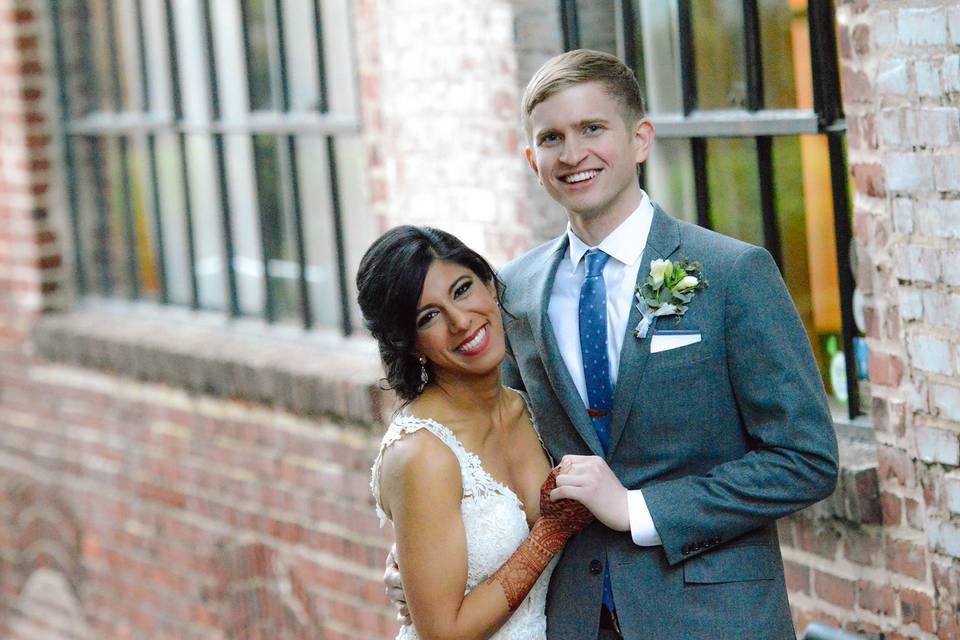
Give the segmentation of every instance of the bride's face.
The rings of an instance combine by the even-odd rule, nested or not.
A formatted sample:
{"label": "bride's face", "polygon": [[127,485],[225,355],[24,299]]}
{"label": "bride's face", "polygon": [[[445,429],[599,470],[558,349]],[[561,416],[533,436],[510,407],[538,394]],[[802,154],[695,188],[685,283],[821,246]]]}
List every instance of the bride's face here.
{"label": "bride's face", "polygon": [[492,283],[488,286],[469,268],[455,263],[437,260],[432,263],[427,273],[416,313],[416,349],[432,364],[435,374],[441,377],[446,373],[457,375],[484,375],[500,365],[505,352],[502,320]]}

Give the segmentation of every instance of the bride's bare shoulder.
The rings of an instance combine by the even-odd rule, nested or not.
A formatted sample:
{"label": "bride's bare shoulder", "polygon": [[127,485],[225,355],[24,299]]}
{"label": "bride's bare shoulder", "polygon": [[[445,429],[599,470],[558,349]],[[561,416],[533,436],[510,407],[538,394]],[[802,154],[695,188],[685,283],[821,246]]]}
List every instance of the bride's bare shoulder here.
{"label": "bride's bare shoulder", "polygon": [[424,428],[404,435],[384,450],[382,456],[380,482],[381,495],[384,503],[394,504],[398,500],[416,499],[428,491],[443,492],[447,486],[453,492],[459,492],[461,487],[459,462],[450,448],[428,429]]}

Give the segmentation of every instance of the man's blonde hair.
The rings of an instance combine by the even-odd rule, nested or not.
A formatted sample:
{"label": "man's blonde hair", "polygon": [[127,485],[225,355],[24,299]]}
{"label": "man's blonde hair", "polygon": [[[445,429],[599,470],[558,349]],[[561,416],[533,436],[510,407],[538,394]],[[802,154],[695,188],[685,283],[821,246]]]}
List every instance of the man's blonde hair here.
{"label": "man's blonde hair", "polygon": [[592,82],[600,83],[610,97],[614,98],[621,106],[623,119],[631,125],[641,119],[645,112],[643,95],[634,73],[617,57],[607,53],[585,49],[578,49],[551,58],[533,75],[524,92],[521,103],[522,125],[530,136],[530,115],[537,105],[559,92],[572,86]]}

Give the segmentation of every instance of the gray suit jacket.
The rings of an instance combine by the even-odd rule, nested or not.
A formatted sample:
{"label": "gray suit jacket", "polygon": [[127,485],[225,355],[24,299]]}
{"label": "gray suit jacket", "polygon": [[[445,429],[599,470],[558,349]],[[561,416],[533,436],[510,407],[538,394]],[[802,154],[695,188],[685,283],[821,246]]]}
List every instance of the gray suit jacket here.
{"label": "gray suit jacket", "polygon": [[[594,639],[601,599],[603,564],[609,565],[616,605],[626,640],[795,638],[786,592],[775,520],[828,496],[836,486],[837,445],[823,387],[804,329],[773,259],[765,250],[671,218],[657,206],[638,281],[646,281],[651,259],[684,257],[702,263],[709,286],[694,297],[679,324],[671,317],[658,318],[644,340],[632,335],[640,315],[635,306],[628,321],[615,393],[608,464],[628,490],[641,488],[663,546],[635,546],[628,532],[614,532],[597,522],[570,540],[553,575],[547,608],[549,640]],[[567,245],[565,235],[526,254],[502,268],[506,289],[508,355],[504,367],[506,384],[527,390],[546,446],[556,460],[566,454],[602,455],[599,440],[563,361],[546,311],[552,282]],[[678,329],[700,331],[701,343],[653,354],[649,353],[653,332]]]}

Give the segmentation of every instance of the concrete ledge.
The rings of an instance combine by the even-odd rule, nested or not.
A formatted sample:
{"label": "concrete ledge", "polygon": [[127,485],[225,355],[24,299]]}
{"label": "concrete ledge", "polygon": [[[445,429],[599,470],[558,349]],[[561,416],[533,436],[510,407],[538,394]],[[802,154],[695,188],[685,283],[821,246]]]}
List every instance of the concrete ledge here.
{"label": "concrete ledge", "polygon": [[363,424],[379,430],[395,403],[394,395],[379,389],[378,382],[382,375],[375,344],[367,337],[352,338],[268,324],[252,319],[229,320],[222,315],[154,305],[98,302],[96,308],[79,308],[66,313],[42,316],[31,329],[31,342],[38,355],[49,360],[106,371],[144,381],[157,382],[199,393],[259,403],[303,415],[314,415]]}

